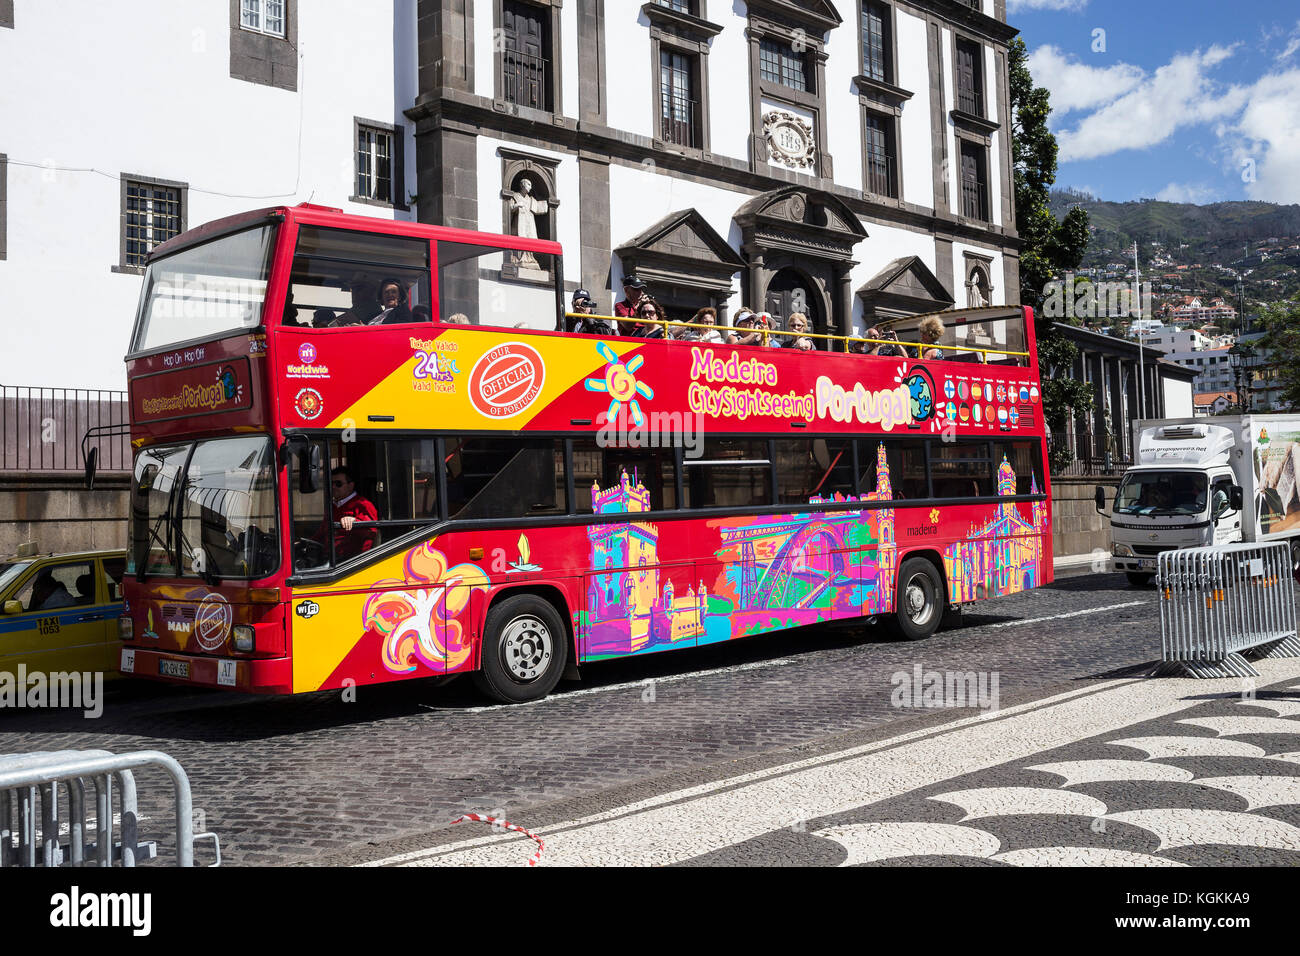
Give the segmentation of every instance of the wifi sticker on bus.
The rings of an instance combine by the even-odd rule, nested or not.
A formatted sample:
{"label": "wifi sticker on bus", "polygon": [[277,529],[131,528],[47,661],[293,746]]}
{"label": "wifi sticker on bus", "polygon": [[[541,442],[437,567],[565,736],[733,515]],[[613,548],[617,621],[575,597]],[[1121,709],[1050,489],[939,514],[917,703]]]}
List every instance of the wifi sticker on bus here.
{"label": "wifi sticker on bus", "polygon": [[545,375],[545,368],[541,357],[534,348],[519,342],[509,342],[487,351],[475,364],[470,374],[467,393],[475,409],[486,417],[500,419],[516,416],[528,408],[542,391]]}

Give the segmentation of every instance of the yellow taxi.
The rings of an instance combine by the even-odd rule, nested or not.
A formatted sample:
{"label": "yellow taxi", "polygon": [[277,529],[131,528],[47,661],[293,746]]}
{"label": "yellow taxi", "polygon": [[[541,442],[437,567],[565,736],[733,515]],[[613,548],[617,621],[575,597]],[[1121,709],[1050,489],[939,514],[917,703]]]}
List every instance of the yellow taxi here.
{"label": "yellow taxi", "polygon": [[122,582],[126,561],[125,551],[118,550],[24,557],[0,558],[0,673],[17,674],[19,665],[25,665],[28,672],[102,671],[106,678],[117,676],[119,651],[118,619],[123,613]]}

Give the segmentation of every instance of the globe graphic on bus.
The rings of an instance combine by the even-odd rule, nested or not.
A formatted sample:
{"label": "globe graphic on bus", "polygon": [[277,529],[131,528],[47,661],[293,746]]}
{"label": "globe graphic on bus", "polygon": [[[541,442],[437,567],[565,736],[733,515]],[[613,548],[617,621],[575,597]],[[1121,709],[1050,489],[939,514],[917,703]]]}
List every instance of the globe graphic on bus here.
{"label": "globe graphic on bus", "polygon": [[906,381],[910,394],[911,414],[914,421],[924,421],[930,418],[934,411],[932,390],[929,382],[926,377],[919,374],[913,374]]}

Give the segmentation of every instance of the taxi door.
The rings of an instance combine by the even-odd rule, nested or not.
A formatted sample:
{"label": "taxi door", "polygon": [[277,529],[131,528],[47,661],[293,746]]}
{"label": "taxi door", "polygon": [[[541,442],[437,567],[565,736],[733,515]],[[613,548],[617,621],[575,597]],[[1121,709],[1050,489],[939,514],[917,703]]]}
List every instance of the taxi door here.
{"label": "taxi door", "polygon": [[67,562],[49,561],[35,563],[4,597],[4,606],[16,600],[20,606],[16,613],[0,615],[0,670],[17,675],[19,664],[25,664],[28,672],[101,671],[112,669],[111,648],[104,641],[105,606],[97,606],[99,577],[94,559]]}

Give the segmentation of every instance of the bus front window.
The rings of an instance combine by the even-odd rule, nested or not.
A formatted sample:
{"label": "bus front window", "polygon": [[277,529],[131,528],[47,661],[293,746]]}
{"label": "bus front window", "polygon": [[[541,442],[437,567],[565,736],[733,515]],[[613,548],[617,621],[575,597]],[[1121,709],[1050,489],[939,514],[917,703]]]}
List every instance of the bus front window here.
{"label": "bus front window", "polygon": [[260,326],[277,226],[266,224],[186,248],[151,262],[146,270],[132,348],[136,353],[173,344],[214,337],[226,332]]}

